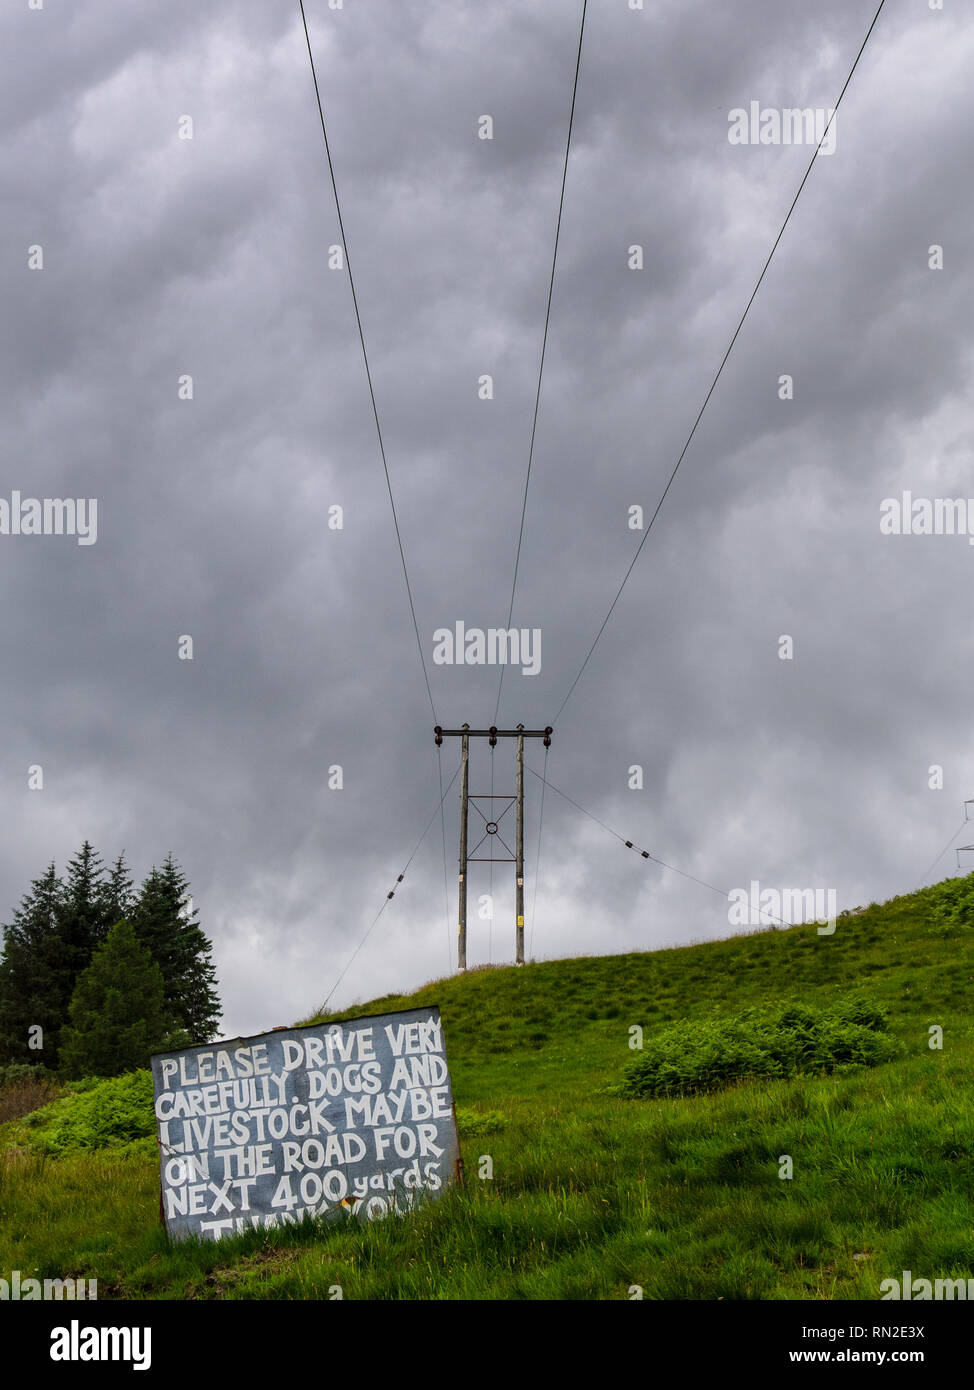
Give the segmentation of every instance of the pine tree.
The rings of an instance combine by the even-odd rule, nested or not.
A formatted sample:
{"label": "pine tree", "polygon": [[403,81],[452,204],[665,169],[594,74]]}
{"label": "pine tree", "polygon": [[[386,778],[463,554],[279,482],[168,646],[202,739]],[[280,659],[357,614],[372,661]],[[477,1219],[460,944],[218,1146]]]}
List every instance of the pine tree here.
{"label": "pine tree", "polygon": [[[59,921],[64,888],[52,862],[44,876],[32,882],[32,891],[23,898],[11,924],[3,927],[3,955],[0,961],[0,1064],[22,1062],[34,1065],[41,1063],[53,1070],[57,1064],[59,1034],[65,1020],[65,1001],[61,971]],[[32,1028],[41,1027],[42,1048],[31,1047]]]}
{"label": "pine tree", "polygon": [[59,1004],[59,1029],[57,1043],[68,1018],[71,1000],[79,977],[91,962],[94,950],[106,939],[109,929],[119,915],[114,909],[114,900],[119,890],[119,882],[112,877],[106,878],[106,871],[100,856],[86,839],[80,850],[69,863],[57,907],[57,940],[50,943],[50,967]]}
{"label": "pine tree", "polygon": [[154,867],[146,878],[131,912],[131,921],[139,940],[148,950],[162,971],[167,1012],[173,1026],[184,1029],[195,1043],[207,1042],[215,1037],[222,1010],[215,986],[215,970],[211,960],[212,945],[201,929],[191,906],[188,881],[169,853],[161,869]]}
{"label": "pine tree", "polygon": [[103,889],[104,911],[112,924],[122,918],[127,919],[133,905],[132,880],[125,865],[123,852],[114,863]]}
{"label": "pine tree", "polygon": [[89,963],[94,948],[106,939],[109,930],[115,919],[111,916],[113,891],[105,879],[105,869],[100,857],[86,839],[78,854],[68,864],[58,930],[68,951],[83,961],[82,969]]}
{"label": "pine tree", "polygon": [[63,1029],[60,1059],[62,1072],[66,1077],[111,1076],[148,1065],[150,1053],[182,1045],[184,1038],[174,1038],[166,1016],[162,972],[138,940],[131,925],[122,918],[111,928],[104,942],[95,949],[90,965],[80,974],[70,1007],[70,1024]]}
{"label": "pine tree", "polygon": [[[212,946],[189,907],[188,881],[169,854],[161,869],[153,868],[135,899],[123,853],[108,872],[88,840],[68,866],[66,882],[58,878],[53,862],[44,877],[35,881],[9,926],[3,927],[4,947],[0,965],[0,1066],[19,1061],[58,1069],[60,1042],[78,981],[115,922],[126,918],[161,970],[168,1027],[181,1032],[184,1044],[214,1039],[221,1011],[211,959]],[[43,1049],[31,1048],[31,1027],[42,1028]]]}

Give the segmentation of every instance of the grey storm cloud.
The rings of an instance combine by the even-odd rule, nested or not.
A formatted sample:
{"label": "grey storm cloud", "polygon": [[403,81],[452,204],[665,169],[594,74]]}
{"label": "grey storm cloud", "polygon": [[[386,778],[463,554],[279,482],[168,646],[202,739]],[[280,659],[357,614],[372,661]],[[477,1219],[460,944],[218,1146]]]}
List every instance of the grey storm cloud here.
{"label": "grey storm cloud", "polygon": [[[4,406],[3,496],[97,498],[98,540],[0,534],[2,697],[0,899],[5,920],[52,856],[61,867],[87,836],[107,860],[123,850],[138,879],[170,850],[189,876],[202,925],[213,939],[228,1034],[293,1022],[322,1002],[386,902],[331,1003],[413,987],[456,967],[457,787],[433,815],[458,762],[456,740],[436,750],[346,271],[329,269],[329,248],[341,242],[298,3],[25,3],[0,20],[4,323],[0,343]],[[548,788],[536,885],[540,781],[527,778],[528,941],[535,958],[635,950],[729,934],[727,890],[749,885],[835,888],[840,908],[912,889],[960,819],[971,781],[969,579],[974,551],[961,536],[882,536],[884,497],[972,497],[970,142],[974,21],[963,6],[888,0],[837,114],[835,154],[819,157],[664,505],[587,667],[556,723],[547,775],[596,818],[708,887],[643,859]],[[513,624],[541,631],[541,672],[505,672],[500,724],[553,722],[643,537],[628,525],[633,505],[652,515],[812,155],[809,146],[731,144],[728,114],[736,108],[833,108],[877,6],[852,2],[589,0]],[[437,628],[507,626],[581,14],[580,2],[305,1],[399,526],[437,718],[446,726],[493,722],[499,668],[433,664]],[[513,875],[496,866],[493,922],[478,915],[492,882],[484,865],[471,883],[469,962],[513,959]],[[514,789],[510,747],[475,749],[472,789]],[[385,900],[430,817],[434,821],[392,902]]]}

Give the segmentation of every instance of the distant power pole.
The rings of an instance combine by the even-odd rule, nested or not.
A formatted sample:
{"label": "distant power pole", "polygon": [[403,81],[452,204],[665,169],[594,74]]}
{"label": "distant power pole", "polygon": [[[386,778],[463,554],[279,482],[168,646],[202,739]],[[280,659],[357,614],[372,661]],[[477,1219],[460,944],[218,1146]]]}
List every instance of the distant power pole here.
{"label": "distant power pole", "polygon": [[[516,965],[524,964],[524,903],[523,816],[524,804],[523,747],[525,738],[543,738],[545,748],[549,747],[553,730],[550,725],[542,730],[525,730],[522,724],[511,730],[500,730],[495,726],[473,730],[466,723],[460,729],[444,729],[437,725],[434,730],[436,746],[441,745],[444,737],[456,736],[461,739],[461,808],[460,831],[458,935],[458,971],[466,971],[467,881],[468,862],[514,862],[516,875]],[[499,794],[470,794],[468,778],[469,739],[487,737],[493,749],[499,738],[517,738],[517,783],[515,796]],[[471,801],[485,822],[485,829],[472,854],[468,854],[468,809]],[[513,854],[499,833],[499,823],[511,806],[516,804],[516,847]],[[506,851],[506,855],[477,856],[476,851],[489,836],[496,836]],[[488,818],[476,803],[481,800],[506,801],[507,805],[495,816],[493,804]]]}
{"label": "distant power pole", "polygon": [[[974,851],[974,844],[964,846],[960,846],[956,847],[956,856],[958,869],[962,868],[960,857],[961,853]],[[965,816],[965,822],[974,819],[971,813],[971,808],[974,807],[974,800],[967,800],[964,802]]]}

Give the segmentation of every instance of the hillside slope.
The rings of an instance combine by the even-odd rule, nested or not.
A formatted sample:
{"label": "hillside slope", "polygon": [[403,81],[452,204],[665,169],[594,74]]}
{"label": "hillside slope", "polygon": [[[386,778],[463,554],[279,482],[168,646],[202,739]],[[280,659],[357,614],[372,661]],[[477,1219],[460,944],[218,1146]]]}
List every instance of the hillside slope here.
{"label": "hillside slope", "polygon": [[[974,1020],[974,930],[934,923],[927,910],[936,888],[841,917],[833,937],[805,925],[666,951],[573,959],[473,972],[304,1022],[348,1018],[436,1002],[442,1014],[468,1177],[466,1186],[409,1218],[372,1225],[255,1232],[215,1245],[168,1249],[157,1218],[157,1165],[142,1152],[115,1158],[107,1151],[42,1160],[27,1147],[7,1154],[0,1172],[0,1266],[99,1277],[99,1296],[329,1298],[340,1285],[344,1298],[628,1298],[636,1285],[646,1298],[879,1298],[881,1281],[911,1269],[915,1278],[970,1277],[974,1271]],[[658,1026],[785,1000],[826,1005],[854,987],[886,1008],[899,1055],[876,1068],[776,1081],[744,1081],[710,1095],[664,1100],[629,1100],[607,1092],[633,1057],[630,1030],[638,1024],[648,1040]],[[942,1048],[930,1048],[932,1026],[943,1029]]]}

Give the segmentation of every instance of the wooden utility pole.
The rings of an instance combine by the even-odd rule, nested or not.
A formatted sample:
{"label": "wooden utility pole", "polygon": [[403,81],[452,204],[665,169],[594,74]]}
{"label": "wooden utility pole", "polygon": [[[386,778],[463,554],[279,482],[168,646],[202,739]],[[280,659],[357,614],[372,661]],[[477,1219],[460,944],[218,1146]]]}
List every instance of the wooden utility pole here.
{"label": "wooden utility pole", "polygon": [[458,971],[466,971],[466,921],[467,899],[468,820],[469,786],[468,780],[469,758],[469,735],[465,731],[462,736],[461,806],[459,875],[458,942]]}
{"label": "wooden utility pole", "polygon": [[[524,964],[524,909],[523,820],[523,734],[519,734],[517,741],[517,806],[516,841],[516,964]],[[551,740],[546,736],[546,747]]]}
{"label": "wooden utility pole", "polygon": [[[542,730],[527,730],[521,725],[509,730],[500,730],[495,725],[487,729],[471,729],[465,723],[460,729],[444,729],[440,726],[434,727],[435,742],[439,747],[445,737],[461,737],[461,801],[458,920],[458,971],[466,971],[467,917],[467,875],[469,862],[514,862],[516,877],[516,905],[515,964],[524,965],[524,883],[523,838],[524,802],[523,753],[525,738],[542,738],[547,749],[550,745],[553,728],[549,726]],[[517,783],[515,796],[478,794],[470,796],[468,779],[469,757],[469,739],[487,737],[493,749],[499,738],[516,738]],[[492,805],[490,817],[484,816],[486,830],[471,855],[468,851],[468,811],[471,800],[482,817],[484,813],[475,805],[478,800],[505,801],[509,804],[495,818]],[[499,832],[499,822],[512,804],[516,804],[516,847],[513,855]],[[488,836],[496,836],[507,851],[506,855],[477,856],[476,851]]]}

